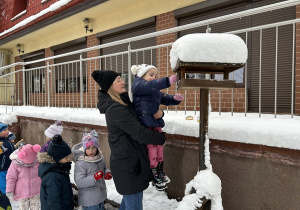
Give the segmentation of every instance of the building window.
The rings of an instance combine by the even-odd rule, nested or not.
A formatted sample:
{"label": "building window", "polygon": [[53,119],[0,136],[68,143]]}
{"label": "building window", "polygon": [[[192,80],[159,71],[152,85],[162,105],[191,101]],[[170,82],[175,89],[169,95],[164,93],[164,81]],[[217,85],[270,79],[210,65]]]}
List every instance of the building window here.
{"label": "building window", "polygon": [[42,75],[33,76],[32,80],[33,82],[33,92],[36,93],[45,93],[45,76],[44,74],[40,74]]}
{"label": "building window", "polygon": [[20,13],[27,9],[28,1],[26,0],[14,0],[13,8],[12,17],[14,17]]}
{"label": "building window", "polygon": [[[59,93],[69,93],[80,92],[80,77],[75,78],[59,79],[56,79],[56,92]],[[87,92],[86,77],[83,77],[83,92]]]}

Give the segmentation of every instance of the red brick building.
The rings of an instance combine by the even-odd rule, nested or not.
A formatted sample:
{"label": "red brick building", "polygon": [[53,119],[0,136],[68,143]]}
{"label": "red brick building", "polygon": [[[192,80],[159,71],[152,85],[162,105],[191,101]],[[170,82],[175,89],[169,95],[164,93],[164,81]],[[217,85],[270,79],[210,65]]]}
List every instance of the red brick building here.
{"label": "red brick building", "polygon": [[[0,29],[0,50],[12,52],[14,59],[11,63],[23,61],[27,62],[112,42],[136,36],[163,30],[225,15],[256,8],[274,3],[281,2],[277,0],[259,1],[223,1],[219,0],[175,2],[172,7],[164,4],[157,10],[150,1],[144,1],[139,4],[125,4],[108,1],[21,1],[14,0],[10,1],[1,1],[0,17],[1,24]],[[276,27],[263,29],[261,63],[262,72],[261,83],[261,92],[259,97],[259,66],[260,58],[259,31],[251,31],[244,33],[236,34],[242,37],[247,44],[249,52],[246,76],[245,69],[236,74],[230,76],[238,82],[236,90],[211,91],[211,106],[214,111],[224,111],[245,112],[245,92],[247,95],[248,111],[258,112],[260,103],[262,112],[274,112],[275,100],[275,93],[277,98],[276,103],[278,113],[291,113],[291,108],[296,114],[300,113],[299,83],[298,48],[295,47],[294,69],[294,86],[292,86],[293,23],[278,27],[277,84],[277,91],[275,91],[275,68],[276,56],[275,51],[276,39],[275,35]],[[292,6],[264,13],[208,25],[216,33],[233,31],[295,19],[299,16],[299,6]],[[16,74],[15,99],[22,103],[45,106],[48,102],[47,92],[48,84],[47,72],[36,71],[31,74],[26,75],[25,100],[23,90],[24,86],[22,73]],[[64,71],[62,66],[61,70],[56,70],[57,75],[49,78],[49,87],[51,91],[50,106],[80,106],[80,97],[77,79],[68,79],[63,76],[59,77],[60,71]],[[103,58],[90,60],[85,63],[84,84],[87,88],[83,94],[83,106],[94,106],[95,101],[88,98],[96,97],[96,86],[88,75],[95,69],[111,68],[118,71],[129,68],[126,63],[121,63],[119,55],[114,58],[110,57],[106,62]],[[131,64],[150,63],[159,67],[160,77],[173,74],[169,62],[169,54],[171,46],[144,52],[143,58],[137,53],[132,53]],[[177,38],[189,33],[205,32],[205,26],[195,28],[150,38],[131,43],[131,50],[174,42]],[[199,110],[199,91],[179,91],[187,99],[177,108],[184,110]],[[83,53],[83,57],[90,58],[128,50],[128,45],[122,45],[94,50]],[[36,68],[47,65],[47,61],[51,64],[67,61],[71,59],[79,59],[79,54],[30,64],[25,66],[25,69]],[[88,16],[92,21],[90,26],[94,32],[85,31],[82,20]],[[297,47],[298,41],[299,24],[295,24],[296,28],[295,35]],[[24,53],[16,51],[16,44],[20,44]],[[78,86],[70,91],[70,82],[75,82]],[[168,93],[175,94],[175,88],[170,87]],[[62,89],[58,88],[61,80],[65,80]],[[23,69],[23,65],[16,65],[15,70]],[[116,19],[110,18],[115,11]],[[247,90],[245,91],[245,78],[247,82]],[[74,74],[78,70],[71,70]]]}

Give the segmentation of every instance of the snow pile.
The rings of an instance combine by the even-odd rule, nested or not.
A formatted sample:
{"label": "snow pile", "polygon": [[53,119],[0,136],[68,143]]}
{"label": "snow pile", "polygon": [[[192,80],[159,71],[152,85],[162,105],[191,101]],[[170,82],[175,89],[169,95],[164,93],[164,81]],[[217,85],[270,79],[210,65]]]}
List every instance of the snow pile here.
{"label": "snow pile", "polygon": [[[185,193],[185,195],[182,200],[179,204],[176,210],[193,210],[198,208],[202,206],[202,202],[201,198],[205,197],[210,200],[211,200],[211,209],[214,210],[223,210],[221,194],[221,181],[217,175],[213,173],[211,169],[205,169],[207,170],[202,170],[198,172],[194,179],[189,182],[186,186]],[[190,194],[192,190],[193,187],[196,191],[196,193]]]}
{"label": "snow pile", "polygon": [[239,36],[231,34],[207,33],[197,33],[186,35],[178,39],[173,43],[172,48],[170,52],[170,58],[171,68],[174,70],[176,67],[178,60],[186,62],[192,62],[215,63],[239,63],[243,64],[246,63],[248,52],[247,47],[245,43]]}

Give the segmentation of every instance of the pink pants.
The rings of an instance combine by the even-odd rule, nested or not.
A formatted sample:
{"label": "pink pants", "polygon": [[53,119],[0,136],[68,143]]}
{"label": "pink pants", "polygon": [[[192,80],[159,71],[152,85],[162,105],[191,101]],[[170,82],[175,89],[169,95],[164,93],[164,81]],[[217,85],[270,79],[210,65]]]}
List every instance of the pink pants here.
{"label": "pink pants", "polygon": [[[148,151],[148,156],[150,163],[150,168],[156,168],[158,163],[163,161],[163,145],[155,145],[149,144],[147,145]],[[147,127],[151,130],[158,131],[161,133],[162,131],[161,127]]]}

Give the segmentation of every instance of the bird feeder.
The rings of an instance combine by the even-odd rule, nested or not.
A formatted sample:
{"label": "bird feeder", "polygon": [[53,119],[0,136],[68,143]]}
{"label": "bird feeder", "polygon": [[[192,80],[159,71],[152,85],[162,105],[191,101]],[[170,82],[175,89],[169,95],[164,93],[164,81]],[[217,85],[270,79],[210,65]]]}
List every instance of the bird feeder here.
{"label": "bird feeder", "polygon": [[[210,89],[227,89],[236,87],[235,81],[229,80],[229,73],[234,71],[243,67],[246,62],[248,54],[247,47],[243,40],[239,37],[233,34],[203,33],[197,33],[195,34],[188,34],[176,40],[173,44],[170,53],[170,61],[172,70],[179,75],[178,89],[183,90],[200,90],[200,117],[199,154],[199,170],[205,169],[204,150],[204,146],[206,135],[208,132],[208,107],[209,101],[208,97]],[[186,79],[186,73],[215,74],[223,74],[225,80],[201,79]]]}

